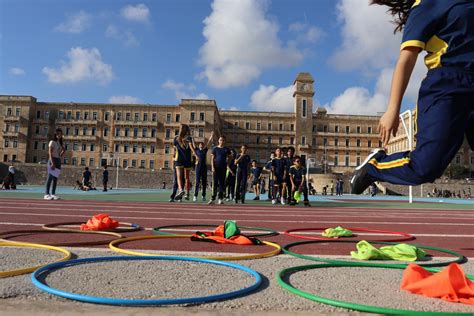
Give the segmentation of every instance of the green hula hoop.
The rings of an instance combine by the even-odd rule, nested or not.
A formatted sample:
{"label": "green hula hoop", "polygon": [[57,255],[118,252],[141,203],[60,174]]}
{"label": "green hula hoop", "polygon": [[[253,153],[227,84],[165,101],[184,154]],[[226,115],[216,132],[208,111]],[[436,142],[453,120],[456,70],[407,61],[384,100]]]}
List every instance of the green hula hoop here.
{"label": "green hula hoop", "polygon": [[[276,277],[279,285],[291,293],[308,299],[314,301],[328,305],[366,312],[376,313],[386,315],[431,316],[456,316],[473,315],[473,312],[441,312],[421,311],[409,310],[386,308],[375,306],[359,304],[331,299],[306,292],[298,289],[283,280],[284,276],[291,273],[313,269],[337,267],[370,267],[365,264],[313,264],[311,265],[306,265],[293,267],[284,269],[278,272]],[[405,268],[398,265],[392,265],[388,264],[384,266],[384,268],[397,269],[402,269]],[[439,269],[428,268],[427,270],[431,272],[437,272],[441,270]],[[474,280],[474,275],[466,275],[470,280]],[[369,266],[371,267],[382,268],[379,266],[375,266]]]}
{"label": "green hula hoop", "polygon": [[[152,229],[153,233],[161,235],[178,235],[178,234],[167,232],[162,231],[162,229],[172,228],[187,227],[209,227],[214,228],[217,226],[214,224],[193,224],[185,225],[181,224],[179,225],[173,225],[159,226]],[[267,228],[256,227],[246,226],[238,226],[239,228],[251,230],[261,231],[267,233],[251,234],[244,234],[248,237],[270,237],[280,235],[277,231]]]}
{"label": "green hula hoop", "polygon": [[[294,243],[288,244],[282,247],[284,253],[298,258],[333,264],[339,264],[359,266],[380,267],[395,267],[404,268],[409,265],[406,263],[401,264],[391,263],[390,264],[382,263],[367,262],[340,260],[336,260],[319,257],[300,254],[290,251],[289,248],[299,245],[314,243],[357,243],[360,241],[338,240],[313,240],[311,241],[296,242]],[[457,263],[461,264],[465,262],[466,258],[462,254],[446,249],[428,246],[424,246],[415,244],[409,244],[416,247],[440,252],[452,255],[458,257],[454,260],[445,262],[433,263],[427,263],[415,262],[419,265],[425,267],[439,267],[446,266],[452,263]],[[399,244],[394,242],[370,242],[376,244],[394,245]]]}

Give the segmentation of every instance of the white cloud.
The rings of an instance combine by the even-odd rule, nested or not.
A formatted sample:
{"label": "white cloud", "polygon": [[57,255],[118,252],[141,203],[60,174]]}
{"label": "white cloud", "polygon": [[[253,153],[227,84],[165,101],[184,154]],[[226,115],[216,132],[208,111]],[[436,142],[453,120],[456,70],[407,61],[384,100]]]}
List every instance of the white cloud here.
{"label": "white cloud", "polygon": [[324,34],[323,30],[315,26],[310,25],[306,23],[297,22],[290,25],[289,28],[290,31],[296,34],[297,38],[296,36],[297,41],[311,43],[316,43]]}
{"label": "white cloud", "polygon": [[70,83],[74,83],[87,80],[98,81],[99,83],[104,85],[110,82],[114,77],[112,66],[103,62],[101,54],[97,48],[85,49],[79,47],[75,47],[70,49],[67,54],[69,61],[67,62],[61,61],[61,68],[56,68],[43,67],[42,72],[48,77],[48,81],[59,84]]}
{"label": "white cloud", "polygon": [[92,17],[91,15],[82,10],[75,14],[67,14],[67,20],[60,24],[55,27],[54,30],[60,32],[77,34],[82,32],[90,26]]}
{"label": "white cloud", "polygon": [[254,91],[251,96],[251,104],[252,108],[258,111],[294,112],[294,97],[293,99],[294,85],[287,86],[289,87],[278,88],[272,85],[267,86],[265,85],[260,85],[258,90]]}
{"label": "white cloud", "polygon": [[25,75],[25,73],[24,69],[16,67],[14,67],[9,69],[9,73],[12,75],[19,76]]}
{"label": "white cloud", "polygon": [[343,41],[341,45],[336,51],[331,61],[334,66],[341,70],[366,69],[370,70],[383,68],[391,65],[396,58],[400,45],[401,37],[400,33],[393,34],[394,25],[391,23],[392,17],[386,13],[387,9],[383,6],[375,5],[368,5],[368,1],[354,0],[340,0],[337,5],[338,18],[342,24],[342,37]]}
{"label": "white cloud", "polygon": [[269,1],[241,0],[237,1],[229,0],[214,0],[212,7],[212,12],[204,21],[203,35],[207,39],[200,51],[199,63],[204,66],[204,70],[197,78],[206,78],[210,86],[217,88],[225,88],[245,85],[259,76],[262,70],[267,67],[295,65],[303,59],[303,54],[292,45],[284,46],[278,37],[278,26],[276,22],[266,16]]}
{"label": "white cloud", "polygon": [[144,102],[139,98],[131,96],[124,95],[120,96],[111,96],[108,101],[109,103],[118,104],[140,104]]}
{"label": "white cloud", "polygon": [[196,89],[195,85],[191,84],[186,84],[174,81],[175,80],[168,80],[162,84],[162,88],[174,91],[175,95],[178,100],[185,99],[211,99],[206,94],[202,93],[193,93]]}
{"label": "white cloud", "polygon": [[114,25],[110,24],[111,25],[108,25],[105,32],[105,36],[109,38],[115,39],[120,41],[126,46],[139,46],[140,44],[139,40],[136,37],[132,32],[127,30],[125,31],[120,30],[119,28]]}
{"label": "white cloud", "polygon": [[126,19],[131,21],[145,23],[149,23],[150,21],[150,11],[148,7],[144,4],[138,4],[134,6],[133,5],[129,5],[121,9],[121,16]]}

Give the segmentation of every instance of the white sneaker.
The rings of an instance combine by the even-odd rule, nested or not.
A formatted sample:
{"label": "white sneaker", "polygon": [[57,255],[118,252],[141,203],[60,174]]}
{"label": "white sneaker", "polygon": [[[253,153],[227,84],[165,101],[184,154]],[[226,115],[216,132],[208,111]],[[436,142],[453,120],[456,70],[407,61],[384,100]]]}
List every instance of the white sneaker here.
{"label": "white sneaker", "polygon": [[55,195],[51,195],[52,200],[60,200],[60,197],[59,197]]}
{"label": "white sneaker", "polygon": [[275,199],[272,200],[272,205],[276,205],[277,204],[277,200]]}
{"label": "white sneaker", "polygon": [[196,202],[197,201],[197,197],[195,195],[193,198],[193,202]]}
{"label": "white sneaker", "polygon": [[282,205],[286,205],[286,200],[285,199],[281,199],[281,203]]}
{"label": "white sneaker", "polygon": [[215,200],[211,200],[213,199],[209,200],[208,205],[210,205],[215,203]]}
{"label": "white sneaker", "polygon": [[222,199],[218,199],[218,203],[216,204],[224,204],[224,201]]}
{"label": "white sneaker", "polygon": [[44,200],[52,200],[53,199],[51,195],[47,194],[45,195],[44,196]]}

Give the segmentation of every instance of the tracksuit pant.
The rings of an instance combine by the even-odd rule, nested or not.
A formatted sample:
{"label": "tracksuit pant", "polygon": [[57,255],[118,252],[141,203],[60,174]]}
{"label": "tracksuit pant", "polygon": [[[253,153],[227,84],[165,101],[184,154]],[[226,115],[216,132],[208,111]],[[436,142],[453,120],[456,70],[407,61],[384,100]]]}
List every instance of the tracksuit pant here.
{"label": "tracksuit pant", "polygon": [[200,167],[195,169],[195,185],[194,196],[197,197],[199,193],[199,188],[201,183],[202,196],[204,199],[206,195],[207,179],[207,167]]}
{"label": "tracksuit pant", "polygon": [[374,181],[381,181],[404,185],[417,185],[428,182],[432,182],[441,176],[458,151],[466,135],[471,148],[474,149],[474,71],[470,72],[462,69],[446,67],[441,67],[430,70],[420,86],[416,117],[416,148],[412,151],[401,152],[388,155],[380,153],[368,162],[368,173]]}
{"label": "tracksuit pant", "polygon": [[241,169],[237,169],[236,178],[236,191],[235,200],[245,200],[245,197],[247,189],[247,184],[248,172],[245,170]]}
{"label": "tracksuit pant", "polygon": [[218,198],[219,199],[223,199],[224,192],[225,186],[225,182],[227,167],[225,166],[221,167],[219,166],[215,166],[215,171],[213,175],[213,188],[212,198],[210,199],[215,200],[217,196]]}

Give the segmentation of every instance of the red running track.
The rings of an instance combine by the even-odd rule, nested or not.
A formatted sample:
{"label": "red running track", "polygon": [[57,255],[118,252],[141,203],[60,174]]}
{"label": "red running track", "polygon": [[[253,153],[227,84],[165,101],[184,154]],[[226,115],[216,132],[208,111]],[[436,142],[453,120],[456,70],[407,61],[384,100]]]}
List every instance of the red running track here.
{"label": "red running track", "polygon": [[[57,201],[0,199],[0,232],[15,230],[39,229],[46,223],[80,221],[86,222],[93,214],[106,213],[119,221],[136,223],[149,230],[123,234],[127,236],[151,235],[150,228],[166,225],[222,224],[224,220],[236,220],[241,226],[251,226],[266,227],[282,232],[288,229],[316,227],[333,227],[337,226],[384,230],[401,231],[414,235],[416,240],[408,242],[422,245],[446,248],[463,254],[467,257],[474,257],[474,210],[451,210],[404,208],[386,209],[365,207],[313,207],[309,208],[263,205],[215,205],[178,203],[144,202],[123,202],[81,201],[77,200]],[[147,249],[177,251],[236,252],[255,253],[271,250],[251,246],[247,247],[195,242],[185,239],[156,239],[125,243],[120,247],[134,249]],[[66,234],[32,234],[14,237],[10,240],[42,243],[49,242],[95,241],[109,238],[106,236],[64,233]],[[291,249],[301,253],[331,255],[347,255],[355,248],[353,244],[347,243],[338,244],[330,243],[321,243]],[[304,240],[282,235],[263,239],[284,245],[290,243]],[[368,235],[360,234],[351,240],[365,239],[390,240],[394,235],[372,234]],[[174,232],[188,234],[203,227],[198,228],[190,226]],[[311,236],[316,236],[321,232],[316,232]],[[429,253],[437,256],[443,254]]]}

